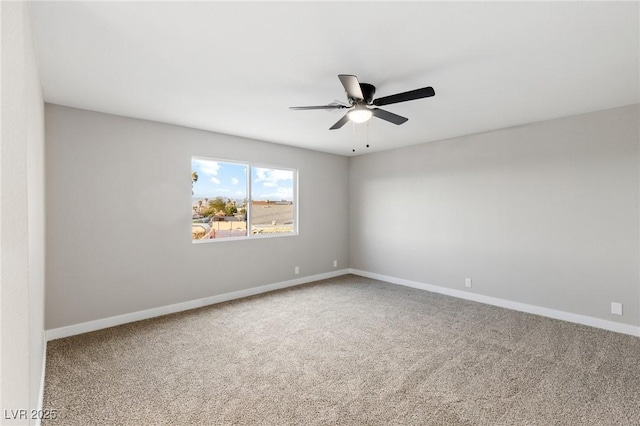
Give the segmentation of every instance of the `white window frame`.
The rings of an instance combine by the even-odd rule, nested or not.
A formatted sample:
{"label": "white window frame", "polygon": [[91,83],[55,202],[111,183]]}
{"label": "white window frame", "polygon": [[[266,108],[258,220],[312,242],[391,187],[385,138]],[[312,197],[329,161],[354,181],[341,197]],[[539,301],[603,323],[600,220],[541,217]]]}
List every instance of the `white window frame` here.
{"label": "white window frame", "polygon": [[[231,241],[240,241],[270,238],[295,237],[299,235],[299,221],[298,186],[299,172],[297,168],[263,163],[256,163],[243,161],[222,159],[211,157],[193,155],[191,158],[191,168],[194,160],[199,160],[242,165],[246,166],[247,196],[246,226],[247,230],[247,235],[238,237],[230,237],[218,238],[195,240],[191,240],[193,244],[211,243],[217,243]],[[252,168],[258,168],[282,170],[292,172],[293,176],[292,192],[293,212],[293,231],[284,233],[268,233],[264,234],[260,233],[252,234],[251,228],[252,190]]]}

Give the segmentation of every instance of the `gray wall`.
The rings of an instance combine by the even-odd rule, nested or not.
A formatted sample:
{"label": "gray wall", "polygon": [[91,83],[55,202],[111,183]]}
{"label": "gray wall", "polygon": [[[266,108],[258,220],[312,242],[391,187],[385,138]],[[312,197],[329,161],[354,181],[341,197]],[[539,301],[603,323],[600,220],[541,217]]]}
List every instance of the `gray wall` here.
{"label": "gray wall", "polygon": [[[352,158],[350,162],[350,258],[351,268],[464,291],[464,277],[473,278],[473,288],[468,290],[479,294],[632,325],[640,325],[639,238],[639,105],[532,124]],[[624,303],[624,317],[609,314],[611,301]]]}
{"label": "gray wall", "polygon": [[[464,291],[464,277],[473,278],[473,293],[633,325],[640,325],[639,240],[639,105],[533,124],[363,156],[347,158],[219,134],[52,105],[46,105],[47,167],[47,271],[46,328],[51,329],[293,279],[293,266],[301,266],[301,277],[333,271],[332,260],[337,259],[341,268],[347,267]],[[192,155],[264,163],[299,168],[300,236],[292,237],[193,245],[189,239],[190,205],[190,159]],[[610,315],[611,301],[624,303],[624,317]]]}
{"label": "gray wall", "polygon": [[[333,259],[338,260],[339,269],[348,267],[348,158],[209,132],[46,104],[47,264],[46,328],[51,329],[293,279],[333,271]],[[192,244],[190,237],[191,207],[191,159],[193,155],[299,168],[299,236],[199,244]],[[294,276],[294,266],[300,266],[300,275]]]}
{"label": "gray wall", "polygon": [[2,69],[1,85],[0,168],[0,324],[0,408],[4,424],[28,424],[36,421],[15,421],[6,419],[5,410],[36,409],[38,404],[44,352],[44,104],[36,63],[28,4],[20,2],[0,2]]}

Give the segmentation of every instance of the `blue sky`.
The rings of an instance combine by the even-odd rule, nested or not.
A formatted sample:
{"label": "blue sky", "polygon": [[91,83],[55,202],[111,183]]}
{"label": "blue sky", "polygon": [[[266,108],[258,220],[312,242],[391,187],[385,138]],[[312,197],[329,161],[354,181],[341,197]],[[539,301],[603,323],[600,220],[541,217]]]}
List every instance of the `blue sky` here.
{"label": "blue sky", "polygon": [[[218,196],[233,199],[242,199],[247,198],[247,165],[210,160],[199,158],[192,158],[192,170],[198,173],[198,180],[193,186],[193,198],[214,198]],[[252,167],[252,199],[257,200],[282,200],[293,201],[293,172],[288,170]]]}

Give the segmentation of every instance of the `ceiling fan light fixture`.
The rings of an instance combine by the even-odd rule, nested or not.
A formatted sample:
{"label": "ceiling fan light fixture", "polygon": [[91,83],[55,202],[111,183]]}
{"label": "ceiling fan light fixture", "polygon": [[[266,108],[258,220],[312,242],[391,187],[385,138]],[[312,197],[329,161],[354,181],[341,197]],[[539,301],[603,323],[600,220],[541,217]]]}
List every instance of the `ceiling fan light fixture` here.
{"label": "ceiling fan light fixture", "polygon": [[364,106],[357,106],[347,113],[348,118],[353,122],[358,123],[363,123],[369,120],[372,116],[372,111]]}

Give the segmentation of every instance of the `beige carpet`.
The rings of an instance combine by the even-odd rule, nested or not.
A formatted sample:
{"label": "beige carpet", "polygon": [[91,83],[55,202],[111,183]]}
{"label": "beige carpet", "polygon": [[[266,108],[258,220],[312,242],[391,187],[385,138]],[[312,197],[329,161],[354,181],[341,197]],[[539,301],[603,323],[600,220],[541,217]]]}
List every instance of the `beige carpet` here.
{"label": "beige carpet", "polygon": [[254,424],[509,425],[640,425],[640,339],[633,337],[498,308],[349,275],[298,287],[50,342],[48,344],[44,408],[57,410],[58,419],[44,421],[43,425]]}

